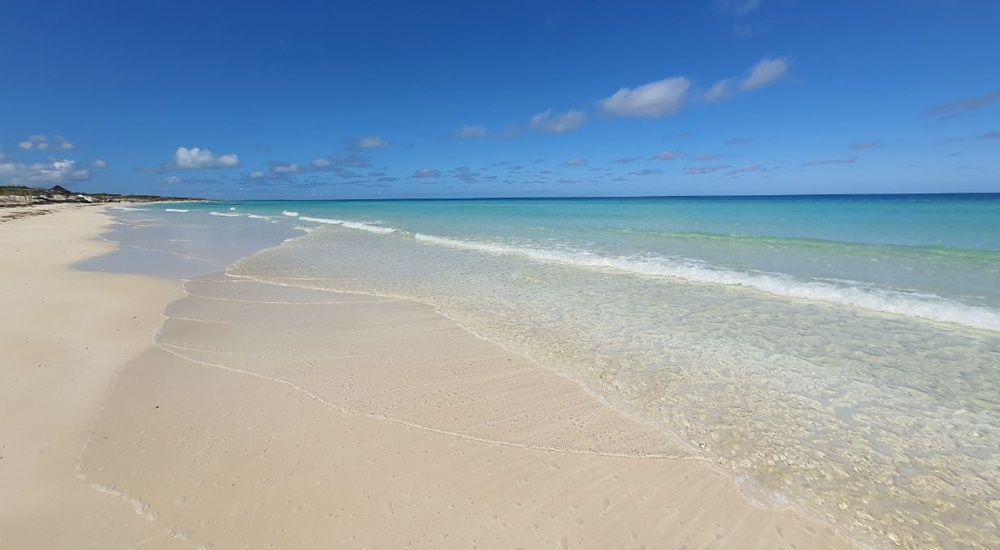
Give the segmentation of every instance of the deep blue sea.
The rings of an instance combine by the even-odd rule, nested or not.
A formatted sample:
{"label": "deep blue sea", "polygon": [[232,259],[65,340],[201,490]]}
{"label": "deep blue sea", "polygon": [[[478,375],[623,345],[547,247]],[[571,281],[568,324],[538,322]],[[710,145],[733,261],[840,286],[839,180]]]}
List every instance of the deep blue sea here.
{"label": "deep blue sea", "polygon": [[[620,410],[659,426],[742,482],[747,496],[764,505],[792,505],[871,540],[951,541],[960,546],[998,543],[1000,519],[1000,195],[847,196],[577,199],[250,202],[153,205],[118,213],[140,241],[196,261],[223,262],[232,274],[276,283],[405,298],[430,303],[469,330],[575,380]],[[293,234],[280,245],[246,256]]]}

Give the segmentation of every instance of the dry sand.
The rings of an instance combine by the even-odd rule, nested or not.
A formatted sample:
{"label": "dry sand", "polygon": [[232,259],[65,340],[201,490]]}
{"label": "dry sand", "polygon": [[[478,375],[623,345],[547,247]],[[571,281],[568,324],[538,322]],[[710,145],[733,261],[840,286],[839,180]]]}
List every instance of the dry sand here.
{"label": "dry sand", "polygon": [[[73,271],[70,264],[114,248],[94,239],[107,219],[94,209],[77,208],[0,225],[0,292],[2,297],[0,399],[0,547],[21,548],[770,548],[843,548],[849,545],[826,528],[793,512],[759,509],[742,498],[736,484],[704,462],[668,457],[691,455],[664,435],[617,413],[571,382],[464,331],[425,304],[266,285],[215,275],[190,282],[183,300],[179,283],[141,277]],[[151,336],[163,321],[155,346]]]}
{"label": "dry sand", "polygon": [[[0,481],[0,548],[126,548],[157,534],[156,526],[135,521],[135,514],[125,507],[110,505],[109,499],[81,482],[74,473],[81,450],[118,373],[129,360],[149,348],[151,332],[161,323],[164,304],[182,295],[176,283],[134,276],[79,272],[69,267],[76,262],[113,251],[114,245],[96,239],[109,222],[98,208],[60,205],[2,210],[7,220],[0,225]],[[6,216],[19,213],[17,220]]]}

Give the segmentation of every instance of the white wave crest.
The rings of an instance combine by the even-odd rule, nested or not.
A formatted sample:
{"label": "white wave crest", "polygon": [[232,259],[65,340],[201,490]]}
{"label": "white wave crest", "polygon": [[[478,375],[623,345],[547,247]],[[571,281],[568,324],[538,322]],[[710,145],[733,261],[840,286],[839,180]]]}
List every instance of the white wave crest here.
{"label": "white wave crest", "polygon": [[166,208],[165,210],[166,212],[185,213],[190,212],[188,211],[190,210],[186,209]]}
{"label": "white wave crest", "polygon": [[903,292],[898,290],[869,288],[859,282],[847,281],[842,285],[816,281],[800,281],[785,275],[759,272],[747,272],[715,267],[696,260],[655,256],[631,256],[627,257],[601,256],[585,251],[565,251],[516,246],[506,244],[470,241],[417,233],[413,237],[420,242],[497,254],[515,255],[542,261],[589,268],[608,269],[640,275],[673,277],[699,283],[717,284],[750,288],[778,296],[839,304],[880,312],[952,323],[1000,332],[1000,312],[991,309],[948,300],[932,294]]}
{"label": "white wave crest", "polygon": [[345,220],[300,216],[300,220],[318,223],[337,225],[353,229],[361,230],[379,234],[384,234],[395,233],[397,229],[389,227],[382,227],[374,225],[368,223]]}
{"label": "white wave crest", "polygon": [[215,216],[232,217],[240,217],[241,215],[242,214],[232,213],[226,213],[214,211],[212,211],[208,214]]}
{"label": "white wave crest", "polygon": [[295,211],[290,211],[286,210],[282,212],[283,215],[291,217],[298,217],[299,213]]}

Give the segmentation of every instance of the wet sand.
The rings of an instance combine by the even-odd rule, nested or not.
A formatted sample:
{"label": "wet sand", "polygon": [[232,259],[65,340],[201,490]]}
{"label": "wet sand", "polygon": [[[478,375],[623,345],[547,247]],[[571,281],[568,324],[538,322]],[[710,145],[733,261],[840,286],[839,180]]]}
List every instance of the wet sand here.
{"label": "wet sand", "polygon": [[763,510],[745,501],[735,483],[662,433],[618,413],[572,382],[465,331],[426,304],[268,285],[214,273],[186,283],[145,277],[74,271],[71,264],[113,250],[113,245],[94,240],[108,220],[95,209],[74,209],[0,226],[0,267],[3,278],[2,346],[8,359],[0,371],[0,529],[15,547],[82,548],[134,547],[139,548],[849,548],[829,529],[790,510]]}

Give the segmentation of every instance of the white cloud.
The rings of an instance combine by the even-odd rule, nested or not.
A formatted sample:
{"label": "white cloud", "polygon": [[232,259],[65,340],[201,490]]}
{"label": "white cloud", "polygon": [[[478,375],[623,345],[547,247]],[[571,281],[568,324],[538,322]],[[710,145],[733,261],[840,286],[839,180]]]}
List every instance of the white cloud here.
{"label": "white cloud", "polygon": [[621,117],[640,117],[657,118],[675,113],[680,109],[685,95],[691,85],[691,81],[684,77],[673,77],[649,83],[633,88],[622,88],[610,97],[603,99],[599,103],[606,112]]}
{"label": "white cloud", "polygon": [[191,148],[179,147],[176,152],[170,168],[182,169],[234,168],[239,166],[240,160],[236,154],[232,154],[217,156],[209,149],[203,149],[196,147]]}
{"label": "white cloud", "polygon": [[180,177],[174,176],[169,176],[161,179],[161,183],[168,184],[174,184],[179,183],[182,181]]}
{"label": "white cloud", "polygon": [[265,176],[264,172],[260,171],[253,171],[249,173],[248,177],[251,179],[260,179],[264,177]]}
{"label": "white cloud", "polygon": [[427,168],[422,168],[414,172],[413,177],[418,179],[433,178],[437,178],[441,176],[441,172],[435,169]]}
{"label": "white cloud", "polygon": [[749,91],[759,89],[770,85],[776,82],[786,75],[790,64],[786,58],[765,58],[760,61],[751,68],[749,75],[740,82],[740,88],[745,91]]}
{"label": "white cloud", "polygon": [[326,158],[315,158],[310,163],[311,167],[316,168],[328,168],[333,164],[330,160]]}
{"label": "white cloud", "polygon": [[586,160],[582,159],[578,159],[574,158],[568,160],[563,163],[565,166],[574,167],[578,167],[586,165]]}
{"label": "white cloud", "polygon": [[679,151],[665,151],[661,153],[652,157],[650,160],[656,160],[667,161],[676,160],[684,156],[684,153]]}
{"label": "white cloud", "polygon": [[353,144],[353,148],[365,150],[384,149],[389,148],[389,142],[379,136],[369,135],[359,137]]}
{"label": "white cloud", "polygon": [[571,110],[561,114],[554,114],[552,110],[547,110],[533,116],[530,121],[530,127],[534,130],[547,133],[558,134],[575,131],[581,128],[586,122],[586,113],[581,110]]}
{"label": "white cloud", "polygon": [[96,159],[91,163],[91,167],[95,169],[106,169],[109,165],[107,161],[102,159]]}
{"label": "white cloud", "polygon": [[275,164],[271,166],[271,172],[280,174],[299,173],[301,170],[300,165],[294,163],[288,164],[280,163],[282,164]]}
{"label": "white cloud", "polygon": [[450,137],[458,139],[475,139],[484,137],[486,133],[486,129],[484,126],[474,125],[465,125],[454,129],[450,133]]}
{"label": "white cloud", "polygon": [[705,101],[712,102],[720,101],[728,99],[735,95],[734,83],[733,79],[725,79],[719,81],[702,94]]}
{"label": "white cloud", "polygon": [[28,135],[26,140],[18,143],[18,147],[25,150],[52,150],[69,151],[75,149],[76,146],[61,136],[54,136],[53,142],[50,142],[47,135],[38,134]]}
{"label": "white cloud", "polygon": [[65,159],[61,160],[51,159],[45,162],[28,164],[24,163],[14,163],[4,156],[0,156],[0,182],[15,184],[43,184],[52,185],[73,182],[86,181],[90,179],[89,170],[77,167],[75,161]]}
{"label": "white cloud", "polygon": [[754,65],[746,76],[739,79],[729,78],[718,81],[700,95],[703,101],[710,102],[717,102],[727,100],[741,93],[764,88],[777,82],[787,74],[791,63],[785,58],[764,58]]}

